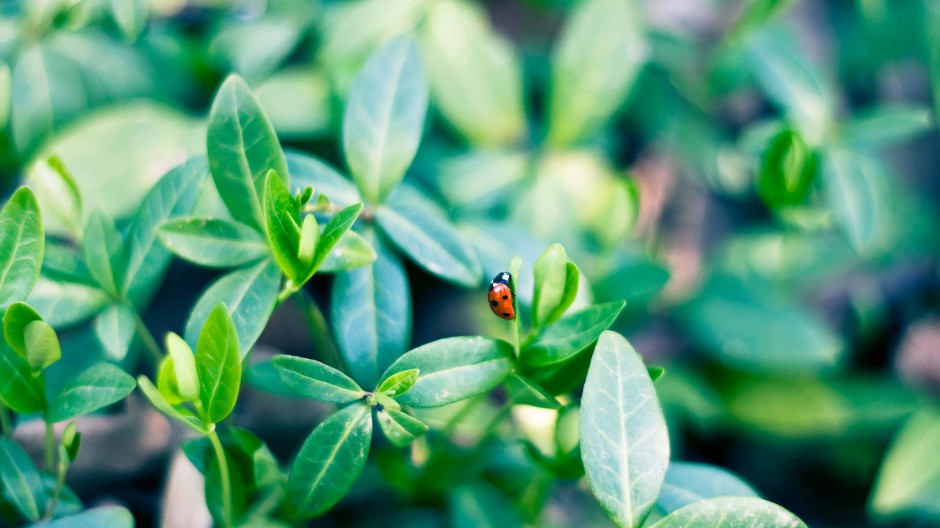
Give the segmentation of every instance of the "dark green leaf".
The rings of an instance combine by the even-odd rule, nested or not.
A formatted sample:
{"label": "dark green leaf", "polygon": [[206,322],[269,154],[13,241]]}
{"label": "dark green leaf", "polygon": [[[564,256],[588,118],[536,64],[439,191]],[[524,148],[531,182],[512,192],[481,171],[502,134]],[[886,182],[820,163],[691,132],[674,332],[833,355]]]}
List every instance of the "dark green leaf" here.
{"label": "dark green leaf", "polygon": [[409,391],[394,398],[402,404],[417,407],[435,407],[469,398],[486,392],[501,383],[512,367],[513,346],[504,341],[479,337],[453,337],[432,342],[407,352],[388,368],[382,377],[383,381],[400,372],[413,369],[420,370],[420,376]]}
{"label": "dark green leaf", "polygon": [[772,138],[762,155],[757,190],[762,200],[772,208],[779,208],[790,205],[796,205],[806,200],[819,168],[818,158],[795,131],[784,130]]}
{"label": "dark green leaf", "polygon": [[419,420],[399,410],[389,407],[385,407],[377,411],[376,417],[381,429],[388,440],[394,445],[398,447],[405,447],[422,435],[428,430],[428,426]]}
{"label": "dark green leaf", "polygon": [[0,277],[0,311],[4,310],[11,303],[23,300],[27,297],[35,284],[40,271],[44,250],[44,236],[40,211],[35,195],[28,187],[22,187],[16,191],[0,212],[0,269],[4,270]]}
{"label": "dark green leaf", "polygon": [[600,503],[618,526],[639,527],[650,512],[660,491],[669,461],[669,441],[665,421],[652,383],[640,357],[623,337],[616,332],[603,332],[597,343],[584,387],[580,415],[580,434],[581,454],[590,487]]}
{"label": "dark green leaf", "polygon": [[[623,103],[641,66],[645,62],[647,51],[638,7],[631,0],[591,0],[578,4],[560,38],[552,57],[552,74],[549,105],[550,126],[547,139],[555,145],[567,145],[591,136],[604,126],[610,117]],[[619,64],[616,68],[607,67],[613,63]]]}
{"label": "dark green leaf", "polygon": [[418,49],[414,42],[408,36],[398,36],[387,41],[369,60],[361,70],[349,92],[343,119],[343,144],[346,160],[360,193],[371,203],[381,203],[399,183],[413,160],[421,138],[428,104],[428,88]]}
{"label": "dark green leaf", "polygon": [[137,306],[144,306],[158,287],[172,255],[157,240],[159,227],[173,218],[190,214],[195,205],[199,191],[207,180],[208,168],[204,158],[200,157],[188,161],[165,174],[144,197],[128,230],[125,242],[128,248],[128,258],[124,286],[128,299]]}
{"label": "dark green leaf", "polygon": [[725,497],[698,501],[676,511],[665,518],[653,524],[650,528],[677,528],[700,527],[719,528],[749,528],[757,526],[764,528],[806,528],[806,524],[787,510],[777,505],[756,497]]}
{"label": "dark green leaf", "polygon": [[192,347],[197,341],[197,337],[211,310],[220,302],[227,307],[237,328],[242,357],[248,353],[260,335],[270,317],[275,305],[280,284],[281,274],[276,264],[272,261],[264,261],[252,267],[235,271],[220,278],[207,289],[197,302],[186,324],[185,338]]}
{"label": "dark green leaf", "polygon": [[124,293],[123,282],[127,261],[126,249],[113,221],[101,212],[93,212],[86,225],[84,237],[82,241],[83,256],[90,273],[101,288],[115,299]]}
{"label": "dark green leaf", "polygon": [[130,511],[123,507],[117,506],[103,506],[90,509],[80,513],[52,520],[47,523],[43,524],[43,528],[85,528],[89,527],[102,528],[134,528],[135,524],[134,518]]}
{"label": "dark green leaf", "polygon": [[377,212],[378,225],[385,234],[406,254],[427,271],[442,278],[467,287],[478,286],[482,279],[482,270],[474,250],[462,237],[447,217],[444,211],[420,193],[407,186],[399,188]]}
{"label": "dark green leaf", "polygon": [[339,411],[319,424],[307,438],[293,462],[286,486],[288,498],[298,517],[305,518],[315,517],[327,511],[345,495],[364,468],[368,456],[372,433],[372,421],[370,407],[359,404],[353,404]]}
{"label": "dark green leaf", "polygon": [[220,195],[234,219],[251,226],[265,226],[261,199],[265,177],[269,170],[274,170],[286,183],[289,174],[284,156],[273,128],[260,105],[245,82],[238,76],[232,75],[227,78],[218,91],[211,110],[207,134],[207,150],[211,172]]}
{"label": "dark green leaf", "polygon": [[384,393],[390,396],[399,396],[410,390],[416,381],[420,373],[419,369],[412,369],[399,372],[387,378],[376,388],[376,392]]}
{"label": "dark green leaf", "polygon": [[702,464],[674,461],[669,466],[661,492],[656,502],[657,509],[665,515],[700,500],[722,497],[758,497],[757,493],[748,484],[732,473],[719,467]]}
{"label": "dark green leaf", "polygon": [[136,385],[133,377],[129,375],[118,367],[109,363],[98,363],[74,377],[70,380],[52,400],[46,416],[49,421],[56,422],[65,421],[80,415],[89,413],[121,400],[133,391]]}
{"label": "dark green leaf", "polygon": [[380,373],[406,350],[410,339],[411,325],[411,300],[407,276],[400,261],[371,230],[362,234],[375,247],[378,257],[373,264],[337,274],[332,291],[332,322],[337,343],[345,358],[353,378],[363,386],[374,387]]}
{"label": "dark green leaf", "polygon": [[237,400],[241,378],[241,359],[237,331],[231,316],[224,305],[219,304],[210,313],[200,333],[195,355],[195,359],[200,389],[200,400],[206,420],[211,423],[218,423],[227,417],[234,408]]}
{"label": "dark green leaf", "polygon": [[45,508],[45,503],[47,499],[43,490],[41,475],[27,453],[10,438],[2,437],[0,441],[0,481],[3,485],[3,494],[24,517],[33,522],[38,521]]}
{"label": "dark green leaf", "polygon": [[236,267],[262,259],[269,254],[268,246],[258,232],[242,224],[220,219],[187,217],[173,220],[162,225],[158,231],[159,240],[173,253],[183,259],[203,266],[225,268]]}
{"label": "dark green leaf", "polygon": [[318,361],[292,356],[280,355],[274,357],[272,361],[279,377],[285,384],[299,394],[311,398],[326,402],[343,404],[363,399],[365,391],[361,388],[350,378],[341,372]]}
{"label": "dark green leaf", "polygon": [[650,376],[651,380],[655,382],[656,381],[665,374],[665,368],[660,366],[647,366],[647,371]]}
{"label": "dark green leaf", "polygon": [[543,366],[564,362],[573,357],[596,341],[603,331],[609,328],[617,318],[626,304],[622,301],[617,301],[597,305],[575,312],[548,326],[529,344],[524,347],[521,356],[526,365]]}

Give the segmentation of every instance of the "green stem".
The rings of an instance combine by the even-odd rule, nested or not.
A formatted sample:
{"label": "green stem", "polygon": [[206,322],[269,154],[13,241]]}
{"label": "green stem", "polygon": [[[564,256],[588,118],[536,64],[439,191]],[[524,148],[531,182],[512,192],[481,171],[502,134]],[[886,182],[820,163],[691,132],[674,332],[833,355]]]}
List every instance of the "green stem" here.
{"label": "green stem", "polygon": [[285,284],[283,288],[279,294],[277,298],[277,306],[284,302],[300,289],[300,286],[294,285],[292,281],[288,279]]}
{"label": "green stem", "polygon": [[521,351],[520,336],[520,324],[518,314],[513,320],[512,327],[513,325],[513,341],[515,357],[518,359],[520,356]]}
{"label": "green stem", "polygon": [[52,421],[51,423],[47,418],[45,421],[45,464],[46,470],[51,473],[55,471],[55,461],[56,443],[55,434]]}
{"label": "green stem", "polygon": [[45,519],[51,519],[54,515],[59,502],[62,490],[64,486],[68,466],[64,461],[60,461],[58,467],[56,483],[53,495],[48,505],[45,516]]}
{"label": "green stem", "polygon": [[233,514],[232,507],[231,484],[228,465],[226,459],[223,447],[216,431],[212,430],[207,436],[212,444],[219,466],[222,491],[222,500],[223,516],[222,523],[225,528],[229,528],[233,526],[232,521]]}
{"label": "green stem", "polygon": [[8,408],[0,402],[0,426],[2,429],[3,435],[7,437],[12,439],[13,435],[13,429],[11,416]]}
{"label": "green stem", "polygon": [[135,322],[137,333],[144,343],[145,347],[149,352],[151,357],[154,362],[154,369],[158,368],[161,361],[163,360],[164,354],[156,340],[145,324],[139,313],[135,310],[133,310],[135,317]]}

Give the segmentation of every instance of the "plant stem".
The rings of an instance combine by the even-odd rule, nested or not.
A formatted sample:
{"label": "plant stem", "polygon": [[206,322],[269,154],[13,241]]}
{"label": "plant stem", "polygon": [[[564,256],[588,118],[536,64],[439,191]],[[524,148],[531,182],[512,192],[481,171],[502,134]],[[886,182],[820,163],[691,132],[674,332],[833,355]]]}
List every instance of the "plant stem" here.
{"label": "plant stem", "polygon": [[56,441],[53,423],[45,419],[45,466],[47,471],[51,473],[55,472],[55,463]]}
{"label": "plant stem", "polygon": [[135,321],[137,333],[141,338],[149,352],[154,363],[154,368],[157,369],[164,356],[163,352],[156,340],[145,324],[141,316],[137,310],[133,310],[135,317]]}
{"label": "plant stem", "polygon": [[300,286],[294,285],[292,281],[288,279],[285,284],[283,288],[279,294],[277,298],[277,306],[284,302],[300,289],[302,285]]}
{"label": "plant stem", "polygon": [[513,320],[512,327],[513,325],[513,341],[515,357],[518,359],[520,356],[521,351],[520,336],[520,324],[518,314]]}
{"label": "plant stem", "polygon": [[11,416],[8,408],[0,402],[0,427],[2,427],[3,435],[9,438],[13,438],[13,429]]}
{"label": "plant stem", "polygon": [[58,468],[55,489],[52,497],[48,505],[45,516],[46,519],[50,519],[54,516],[56,508],[60,499],[62,489],[63,489],[68,466],[64,461],[60,461]]}
{"label": "plant stem", "polygon": [[207,436],[212,444],[219,466],[222,489],[222,498],[223,516],[222,523],[225,528],[230,528],[232,525],[232,518],[233,514],[232,509],[231,484],[228,466],[225,456],[224,450],[216,431],[212,430]]}

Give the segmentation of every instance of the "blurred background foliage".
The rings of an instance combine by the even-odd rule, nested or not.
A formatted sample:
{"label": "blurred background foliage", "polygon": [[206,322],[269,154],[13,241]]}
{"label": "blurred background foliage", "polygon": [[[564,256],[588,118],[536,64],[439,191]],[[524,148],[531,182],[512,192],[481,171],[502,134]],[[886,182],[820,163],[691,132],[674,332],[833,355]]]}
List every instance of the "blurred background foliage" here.
{"label": "blurred background foliage", "polygon": [[[167,170],[205,151],[206,116],[214,91],[229,72],[238,72],[252,86],[285,146],[341,165],[342,103],[356,73],[378,45],[396,34],[413,31],[423,54],[432,104],[417,159],[405,178],[444,207],[485,270],[476,289],[457,288],[408,263],[414,345],[448,335],[506,333],[482,302],[483,277],[498,273],[515,254],[530,264],[549,243],[562,242],[583,273],[579,305],[626,298],[628,305],[617,325],[649,363],[665,365],[667,373],[656,385],[665,406],[674,458],[726,466],[813,526],[940,525],[940,410],[940,299],[936,103],[940,90],[940,5],[931,0],[520,0],[475,2],[460,0],[9,0],[0,4],[0,184],[6,193],[26,181],[39,195],[50,243],[42,279],[29,300],[63,334],[63,363],[88,364],[104,356],[134,371],[140,346],[116,347],[101,336],[108,319],[129,318],[73,276],[64,284],[55,256],[82,237],[83,216],[101,209],[125,229],[147,192]],[[481,399],[463,409],[439,409],[421,418],[456,435],[451,451],[433,451],[419,474],[381,449],[350,497],[323,523],[367,525],[378,516],[434,526],[438,517],[420,498],[469,483],[466,464],[527,504],[547,500],[546,526],[584,526],[609,523],[583,489],[556,483],[535,469],[533,459],[565,477],[573,473],[552,411],[515,415],[519,430],[484,431],[496,408]],[[173,441],[129,433],[128,456],[119,467],[88,468],[76,490],[85,497],[119,496],[142,519],[155,519]],[[282,455],[316,420],[316,409],[257,393],[238,418]],[[175,261],[144,315],[152,329],[180,331],[189,307],[217,274]],[[278,311],[258,346],[311,353],[303,316],[286,308]],[[504,499],[482,484],[471,484],[453,499],[477,505]],[[360,507],[389,485],[398,488],[386,511]],[[207,190],[197,200],[196,212],[225,215],[217,196]],[[63,188],[52,155],[68,170],[81,195]],[[519,278],[522,304],[531,303],[531,277]],[[295,155],[290,166],[302,180],[304,157]],[[314,298],[327,303],[329,288],[318,282]]]}

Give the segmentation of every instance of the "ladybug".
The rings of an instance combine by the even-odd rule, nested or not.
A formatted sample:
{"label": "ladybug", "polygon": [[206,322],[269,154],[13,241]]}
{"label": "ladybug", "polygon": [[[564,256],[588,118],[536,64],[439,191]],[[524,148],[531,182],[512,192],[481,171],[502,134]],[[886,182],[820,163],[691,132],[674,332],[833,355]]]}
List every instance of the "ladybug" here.
{"label": "ladybug", "polygon": [[512,275],[508,272],[500,272],[491,282],[488,293],[488,298],[490,307],[494,314],[504,319],[511,320],[515,319],[514,306],[514,293],[512,289]]}

